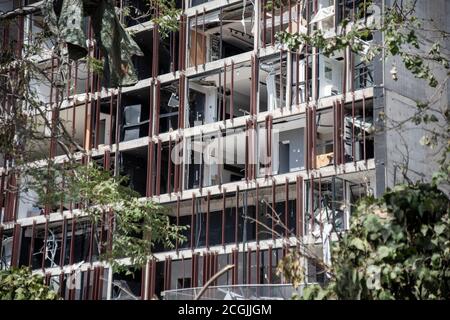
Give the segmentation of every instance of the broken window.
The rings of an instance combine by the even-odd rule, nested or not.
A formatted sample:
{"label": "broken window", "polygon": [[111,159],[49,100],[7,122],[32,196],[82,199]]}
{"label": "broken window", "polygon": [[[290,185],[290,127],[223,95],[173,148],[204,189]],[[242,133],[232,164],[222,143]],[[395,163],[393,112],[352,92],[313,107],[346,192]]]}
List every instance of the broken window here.
{"label": "broken window", "polygon": [[255,229],[256,231],[255,223],[256,215],[255,202],[256,198],[254,189],[253,191],[244,190],[240,192],[238,206],[238,242],[254,241],[256,238]]}
{"label": "broken window", "polygon": [[[49,268],[83,262],[96,261],[98,257],[99,253],[97,244],[99,243],[97,234],[91,235],[91,229],[92,225],[90,221],[84,220],[80,221],[64,220],[64,223],[52,224],[47,225],[43,224],[26,228],[22,238],[23,244],[22,248],[23,253],[20,259],[22,265],[30,265],[34,270],[42,267]],[[99,228],[96,228],[96,233],[101,234]]]}
{"label": "broken window", "polygon": [[258,216],[253,218],[259,221],[255,224],[258,240],[273,239],[287,236],[288,237],[293,236],[296,232],[296,207],[295,184],[288,184],[287,189],[284,184],[282,185],[274,185],[268,188],[261,188],[258,192]]}
{"label": "broken window", "polygon": [[288,1],[284,0],[280,1],[265,0],[261,2],[261,17],[262,21],[261,26],[261,39],[263,47],[267,45],[274,45],[276,41],[276,33],[286,31],[293,32],[299,32],[306,33],[307,25],[304,14],[300,15],[300,4],[295,1]]}
{"label": "broken window", "polygon": [[156,165],[158,172],[155,173],[156,177],[156,195],[158,195],[166,193],[170,193],[174,191],[175,175],[175,165],[172,159],[172,153],[177,151],[173,149],[176,148],[176,141],[172,141],[170,138],[170,142],[160,142],[154,144],[155,151],[157,164]]}
{"label": "broken window", "polygon": [[[311,59],[307,60],[305,57],[305,52],[298,51],[291,54],[292,68],[292,87],[290,99],[292,105],[298,106],[298,105],[307,101],[311,98],[312,90],[312,66]],[[309,51],[307,54],[309,55]]]}
{"label": "broken window", "polygon": [[121,137],[121,141],[128,141],[148,136],[149,132],[149,89],[142,89],[133,92],[122,94],[122,116]]}
{"label": "broken window", "polygon": [[58,275],[52,275],[49,277],[48,284],[51,289],[56,292],[65,300],[104,300],[107,298],[108,290],[108,275],[110,271],[109,268],[99,267],[95,267],[91,269],[84,270],[78,265],[69,273],[62,273]]}
{"label": "broken window", "polygon": [[[212,246],[222,244],[222,221],[225,221],[225,225],[223,226],[224,244],[235,243],[244,241],[251,241],[255,239],[255,231],[254,216],[255,208],[251,203],[253,200],[247,191],[241,191],[237,197],[235,193],[229,193],[225,195],[225,211],[223,209],[223,195],[212,196],[210,200],[210,209],[209,216],[207,216],[207,202],[205,197],[197,199],[197,212],[195,224],[195,247]],[[224,218],[223,213],[226,213]]]}
{"label": "broken window", "polygon": [[337,95],[342,93],[342,75],[344,55],[344,51],[338,51],[333,55],[329,57],[325,57],[324,55],[319,55],[319,60],[318,65],[319,69],[318,74],[319,98],[332,96]]}
{"label": "broken window", "polygon": [[335,9],[334,0],[320,0],[315,3],[309,1],[311,10],[310,15],[310,23],[315,25],[318,30],[320,30],[326,34],[330,32],[334,31],[335,25]]}
{"label": "broken window", "polygon": [[[312,76],[312,66],[311,57],[305,58],[304,52],[287,53],[282,51],[280,53],[268,56],[260,59],[259,64],[259,112],[263,112],[267,111],[271,112],[277,109],[293,106],[306,102],[306,97],[311,98],[313,85]],[[310,52],[309,48],[308,57]]]}
{"label": "broken window", "polygon": [[287,54],[278,54],[263,58],[259,63],[259,87],[260,97],[259,112],[269,111],[273,111],[276,109],[285,107],[286,97],[287,92],[286,88],[290,88],[287,85]]}
{"label": "broken window", "polygon": [[212,1],[214,0],[187,0],[188,6],[188,7],[192,7],[202,4]]}
{"label": "broken window", "polygon": [[316,147],[316,167],[319,168],[335,164],[334,163],[334,146],[333,135],[334,131],[333,114],[332,109],[328,109],[324,110],[316,111],[316,120],[315,118],[316,126],[316,139],[315,143]]}
{"label": "broken window", "polygon": [[11,265],[12,254],[13,240],[13,234],[12,230],[3,230],[2,234],[0,234],[1,238],[0,245],[0,270],[3,270],[8,269]]}
{"label": "broken window", "polygon": [[111,300],[136,300],[140,299],[141,295],[141,282],[145,280],[142,278],[142,269],[137,269],[129,274],[122,272],[117,272],[113,273]]}
{"label": "broken window", "polygon": [[[3,18],[0,24],[0,31],[3,36],[1,42],[2,48],[2,52],[0,56],[0,62],[4,62],[9,61],[16,56],[20,56],[22,54],[24,35],[23,29],[24,25],[24,16],[18,15],[7,19]],[[12,9],[8,2],[5,4],[1,4],[1,6]],[[6,9],[6,11],[0,11],[2,12],[6,12],[10,10]]]}
{"label": "broken window", "polygon": [[[70,260],[72,257],[72,263],[89,262],[90,260],[95,261],[99,260],[100,253],[102,253],[104,249],[101,244],[105,241],[106,235],[109,229],[109,225],[103,225],[100,222],[98,225],[92,224],[92,222],[88,220],[81,220],[83,221],[78,221],[74,224],[70,221],[67,227],[65,263],[67,264],[71,264]],[[73,236],[73,250],[70,249],[72,241]],[[74,226],[75,228],[75,232],[71,231]],[[94,235],[91,234],[93,227]]]}
{"label": "broken window", "polygon": [[251,63],[246,63],[227,65],[225,67],[188,80],[189,93],[188,97],[189,123],[190,127],[216,122],[243,116],[250,114],[251,77]]}
{"label": "broken window", "polygon": [[[116,130],[116,120],[117,104],[118,98],[116,94],[111,94],[111,96],[106,98],[93,100],[87,108],[83,105],[75,107],[76,111],[69,107],[63,116],[63,120],[67,118],[69,131],[79,140],[84,131],[84,145],[97,149],[99,146],[111,144],[116,142],[116,138],[115,134]],[[76,117],[75,126],[73,126],[73,117]],[[87,111],[87,118],[85,114]],[[84,119],[86,119],[86,124]]]}
{"label": "broken window", "polygon": [[[141,49],[144,55],[142,56],[134,56],[132,61],[137,71],[139,81],[150,77],[156,75],[166,74],[178,70],[179,58],[179,49],[180,41],[179,32],[170,32],[168,36],[164,38],[160,37],[157,43],[158,56],[153,54],[155,44],[153,40],[154,34],[154,30],[152,29],[141,31],[135,34],[134,39]],[[157,62],[153,60],[157,58]]]}
{"label": "broken window", "polygon": [[[91,86],[89,77],[93,76],[92,75],[92,68],[90,71],[85,59],[81,59],[73,62],[70,76],[70,80],[68,80],[68,85],[70,85],[70,89],[73,94],[79,94],[77,95],[84,94],[91,90]],[[77,101],[74,102],[84,102],[85,97],[77,97]]]}
{"label": "broken window", "polygon": [[138,193],[142,196],[146,196],[147,174],[147,160],[148,152],[147,147],[142,147],[133,149],[120,152],[119,160],[120,174],[122,176],[126,176],[127,178],[126,185]]}
{"label": "broken window", "polygon": [[357,20],[362,19],[366,19],[374,14],[371,1],[359,0],[335,0],[337,3],[337,15],[336,13],[337,22],[340,23],[345,19]]}
{"label": "broken window", "polygon": [[43,207],[37,192],[34,187],[30,187],[37,182],[32,182],[33,179],[29,176],[25,176],[22,178],[21,185],[23,186],[19,194],[18,205],[19,205],[18,210],[18,219],[35,216],[39,215],[43,213]]}
{"label": "broken window", "polygon": [[245,6],[241,3],[229,6],[210,12],[202,12],[189,19],[189,66],[196,66],[253,50],[254,42],[254,13],[252,1],[244,1]]}
{"label": "broken window", "polygon": [[[73,152],[77,150],[77,145],[87,148],[98,148],[98,146],[115,143],[117,96],[112,94],[112,97],[108,97],[101,99],[93,99],[89,101],[85,101],[85,96],[77,96],[83,99],[74,99],[71,104],[64,104],[60,106],[58,110],[59,121],[64,125],[65,132],[58,127],[52,130],[53,117],[54,115],[49,105],[42,106],[41,110],[45,118],[36,115],[34,121],[37,138],[32,143],[27,145],[27,151],[30,155],[32,160],[37,160],[49,155],[50,146],[52,142],[52,136],[55,140],[55,156],[65,155],[68,150]],[[145,108],[148,109],[148,103]]]}
{"label": "broken window", "polygon": [[245,138],[245,132],[242,127],[235,129],[230,129],[223,133],[210,134],[202,136],[193,136],[187,140],[187,157],[185,165],[185,188],[189,189],[205,187],[219,184],[223,184],[244,179],[245,175],[245,155],[246,151]]}
{"label": "broken window", "polygon": [[61,290],[63,286],[64,288],[64,283],[62,287],[60,284],[60,275],[52,275],[49,277],[48,284],[49,288],[55,292],[57,292],[59,295]]}
{"label": "broken window", "polygon": [[307,232],[313,235],[316,239],[320,239],[325,243],[329,239],[331,232],[340,232],[348,228],[347,221],[347,217],[349,213],[348,208],[349,199],[345,180],[335,177],[330,178],[324,178],[306,182],[305,204],[306,206],[305,225]]}
{"label": "broken window", "polygon": [[373,119],[373,100],[367,100],[363,99],[352,104],[352,103],[345,105],[344,110],[344,126],[343,130],[344,142],[345,161],[358,161],[370,159],[374,157],[374,137],[375,129]]}
{"label": "broken window", "polygon": [[[321,260],[313,258],[307,258],[307,273],[306,282],[310,284],[318,283],[319,284],[324,284],[326,280],[326,272],[321,261]],[[317,248],[316,251],[320,251],[320,248]]]}
{"label": "broken window", "polygon": [[[180,208],[180,215],[178,221],[178,226],[187,226],[187,228],[180,233],[186,238],[186,242],[178,243],[178,248],[183,249],[190,248],[192,244],[191,234],[192,216],[192,201],[188,200],[190,201],[185,201],[181,203]],[[171,220],[171,223],[175,224],[177,223],[176,214],[176,207],[171,211],[174,216],[170,216]]]}
{"label": "broken window", "polygon": [[139,80],[145,79],[151,77],[153,70],[152,56],[153,54],[153,34],[152,30],[145,30],[147,31],[142,31],[134,35],[134,39],[143,53],[143,56],[133,56],[132,61],[137,73],[138,79]]}
{"label": "broken window", "polygon": [[277,275],[277,272],[276,272],[279,260],[282,258],[283,254],[282,249],[271,249],[265,250],[260,252],[261,256],[260,273],[260,282],[258,283],[265,284],[274,284],[281,283],[280,275]]}
{"label": "broken window", "polygon": [[355,58],[354,65],[354,89],[357,90],[366,88],[373,87],[374,83],[374,70],[373,63],[366,61],[358,54],[354,54],[354,60]]}
{"label": "broken window", "polygon": [[41,55],[44,53],[50,52],[54,44],[52,40],[49,35],[44,32],[45,27],[44,16],[40,10],[29,14],[25,16],[25,20],[24,29],[25,37],[24,42],[30,45],[35,46],[39,46],[39,49],[42,50]]}
{"label": "broken window", "polygon": [[155,120],[157,128],[154,129],[156,134],[168,132],[178,129],[179,119],[180,101],[179,80],[170,83],[161,85],[161,87],[157,87],[156,93],[157,97],[156,102],[156,108],[160,107],[159,108],[159,112]]}
{"label": "broken window", "polygon": [[259,130],[258,137],[259,141],[258,145],[259,163],[259,176],[288,173],[304,169],[305,151],[304,145],[305,141],[304,135],[305,129],[305,117],[302,115],[288,120],[286,119],[273,123],[266,121],[266,124],[259,126]]}
{"label": "broken window", "polygon": [[[36,225],[34,236],[31,228],[27,228],[24,234],[25,237],[30,239],[27,243],[33,242],[33,251],[31,254],[31,263],[32,269],[38,269],[42,267],[49,268],[60,266],[60,259],[62,244],[64,240],[62,232],[62,224],[42,224]],[[27,266],[29,261],[26,261]]]}

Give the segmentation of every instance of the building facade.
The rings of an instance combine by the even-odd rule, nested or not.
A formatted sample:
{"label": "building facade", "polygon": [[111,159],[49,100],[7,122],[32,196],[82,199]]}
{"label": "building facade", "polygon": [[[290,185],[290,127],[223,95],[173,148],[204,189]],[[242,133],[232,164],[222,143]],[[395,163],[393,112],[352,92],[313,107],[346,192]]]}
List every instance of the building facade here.
{"label": "building facade", "polygon": [[[7,186],[16,184],[8,169],[12,162],[5,158],[1,171],[0,214],[1,268],[26,265],[45,275],[46,281],[66,299],[115,299],[190,298],[218,271],[231,264],[236,266],[217,279],[205,298],[290,298],[291,286],[275,272],[278,262],[299,239],[320,257],[327,259],[327,247],[335,232],[346,230],[356,201],[366,195],[381,195],[388,186],[402,181],[391,154],[400,139],[381,130],[380,113],[395,112],[394,104],[407,104],[413,97],[390,79],[388,60],[366,62],[362,55],[346,49],[327,57],[316,48],[303,46],[294,52],[279,44],[275,36],[279,31],[308,32],[318,28],[331,35],[340,30],[342,19],[374,21],[387,2],[377,1],[365,10],[363,0],[286,0],[274,5],[272,1],[221,0],[175,1],[181,12],[178,30],[164,34],[145,17],[137,18],[139,10],[145,11],[144,0],[119,1],[122,6],[133,6],[129,15],[121,15],[124,24],[144,53],[132,59],[139,79],[136,85],[117,89],[101,89],[101,78],[89,69],[85,58],[71,63],[66,88],[55,88],[38,81],[35,89],[42,103],[51,109],[55,101],[55,91],[64,90],[64,99],[59,114],[79,144],[88,150],[89,158],[83,161],[95,161],[116,174],[127,175],[131,187],[140,194],[168,207],[173,224],[190,226],[184,233],[188,240],[171,250],[156,246],[152,260],[132,277],[112,273],[108,265],[99,261],[96,247],[113,235],[111,225],[94,225],[79,215],[79,209],[63,202],[57,212],[47,212],[35,205],[33,191],[13,192]],[[2,26],[2,47],[21,46],[42,30],[44,18],[40,10],[41,2],[12,1],[1,4],[3,13],[25,6],[26,13],[12,17],[19,27],[10,24]],[[313,260],[303,259],[308,283],[324,282],[325,274]],[[49,42],[38,62],[50,69],[58,62],[48,55],[53,45]],[[65,154],[55,146],[49,145],[55,161],[64,162]],[[95,42],[89,41],[88,55],[100,58]],[[427,173],[427,154],[418,152],[423,162],[418,171]],[[101,231],[101,239],[94,238],[94,229]],[[361,40],[368,45],[381,34],[374,38]],[[414,87],[420,85],[405,75]],[[92,35],[86,21],[87,35]]]}

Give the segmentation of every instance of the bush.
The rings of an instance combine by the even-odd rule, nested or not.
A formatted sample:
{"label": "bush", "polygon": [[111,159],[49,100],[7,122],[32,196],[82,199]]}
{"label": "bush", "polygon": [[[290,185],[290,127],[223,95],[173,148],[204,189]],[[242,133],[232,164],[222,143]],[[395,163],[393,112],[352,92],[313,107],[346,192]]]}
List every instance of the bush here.
{"label": "bush", "polygon": [[0,300],[59,300],[58,296],[56,292],[52,291],[49,287],[44,284],[43,277],[40,275],[30,273],[32,272],[27,268],[24,267],[19,269],[15,268],[7,270],[0,270]]}
{"label": "bush", "polygon": [[386,192],[382,198],[377,200],[370,198],[360,202],[352,219],[350,229],[340,242],[333,245],[333,277],[328,285],[324,288],[313,286],[305,289],[302,299],[450,299],[450,248],[449,199],[436,188],[424,183],[412,186],[400,185]]}

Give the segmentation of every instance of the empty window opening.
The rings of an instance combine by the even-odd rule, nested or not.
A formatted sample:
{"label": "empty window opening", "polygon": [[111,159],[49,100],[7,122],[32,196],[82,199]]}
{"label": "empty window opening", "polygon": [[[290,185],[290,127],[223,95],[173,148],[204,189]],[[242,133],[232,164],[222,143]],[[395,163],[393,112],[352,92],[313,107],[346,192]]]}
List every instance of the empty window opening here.
{"label": "empty window opening", "polygon": [[317,112],[316,119],[316,143],[316,167],[319,168],[335,164],[334,163],[334,148],[333,135],[334,131],[333,114],[332,109],[328,109]]}
{"label": "empty window opening", "polygon": [[143,137],[148,136],[149,132],[149,89],[143,89],[130,93],[124,93],[122,96],[122,102],[121,141],[127,141],[137,139]]}
{"label": "empty window opening", "polygon": [[285,103],[287,90],[286,91],[287,71],[286,53],[281,55],[275,55],[262,59],[259,64],[259,75],[260,99],[259,112],[272,111],[278,108],[283,108]]}
{"label": "empty window opening", "polygon": [[329,238],[332,232],[340,232],[348,228],[347,219],[349,212],[349,195],[347,191],[347,181],[333,176],[332,178],[314,179],[313,184],[313,189],[311,189],[311,181],[306,182],[305,194],[306,202],[305,225],[307,233],[311,234],[317,239],[324,241]]}
{"label": "empty window opening", "polygon": [[308,25],[305,18],[305,14],[302,15],[298,13],[300,6],[294,1],[289,1],[285,0],[281,1],[274,1],[266,0],[261,2],[261,21],[262,46],[270,45],[274,45],[276,41],[276,35],[278,32],[289,31],[293,32],[306,33]]}
{"label": "empty window opening", "polygon": [[140,299],[141,295],[141,282],[145,279],[142,279],[142,269],[137,269],[129,274],[122,272],[116,272],[113,274],[112,285],[111,300],[136,300]]}
{"label": "empty window opening", "polygon": [[355,102],[354,110],[354,114],[352,114],[352,103],[345,105],[344,112],[344,143],[345,161],[358,161],[370,159],[374,157],[374,139],[375,129],[373,119],[373,100],[359,101]]}
{"label": "empty window opening", "polygon": [[235,65],[226,65],[226,73],[224,68],[188,80],[189,91],[188,104],[189,112],[189,126],[192,127],[243,116],[250,114],[251,74],[251,66],[249,62]]}
{"label": "empty window opening", "polygon": [[[153,50],[154,52],[153,43],[153,29],[137,32],[134,38],[136,42],[141,49],[144,55],[142,56],[136,56],[132,57],[134,66],[138,74],[138,79],[141,80],[151,77],[154,71],[157,71],[157,75],[166,74],[178,70],[180,37],[178,31],[174,32],[170,32],[165,38],[159,38],[158,47],[158,62],[156,66],[155,61],[153,61]],[[157,66],[157,70],[153,68]]]}
{"label": "empty window opening", "polygon": [[319,60],[318,65],[319,69],[318,74],[319,98],[333,96],[342,93],[342,75],[344,55],[344,51],[339,51],[330,57],[326,57],[322,55],[319,55]]}
{"label": "empty window opening", "polygon": [[140,147],[142,148],[131,149],[133,150],[122,151],[119,158],[120,168],[120,175],[128,177],[126,185],[136,192],[141,196],[145,196],[146,192],[147,176],[147,147]]}
{"label": "empty window opening", "polygon": [[187,157],[185,165],[185,189],[192,189],[244,180],[245,176],[245,156],[246,152],[245,133],[242,127],[237,129],[232,129],[222,133],[191,137],[187,141]]}
{"label": "empty window opening", "polygon": [[304,169],[305,151],[304,144],[305,139],[304,134],[305,130],[305,117],[301,116],[293,119],[275,122],[272,127],[266,128],[266,125],[260,125],[258,135],[258,150],[259,176],[285,173],[298,171]]}
{"label": "empty window opening", "polygon": [[[167,84],[161,86],[161,90],[155,93],[159,96],[159,120],[157,117],[155,120],[158,124],[159,128],[159,133],[169,132],[178,129],[178,121],[180,106],[180,102],[179,81],[174,81],[173,83]],[[158,131],[158,129],[154,130]]]}

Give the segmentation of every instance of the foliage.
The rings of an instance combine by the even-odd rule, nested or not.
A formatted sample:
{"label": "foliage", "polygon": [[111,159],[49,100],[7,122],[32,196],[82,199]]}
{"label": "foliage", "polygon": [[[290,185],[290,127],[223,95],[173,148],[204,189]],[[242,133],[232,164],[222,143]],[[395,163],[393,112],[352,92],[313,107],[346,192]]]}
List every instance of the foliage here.
{"label": "foliage", "polygon": [[368,198],[359,203],[355,216],[352,217],[350,230],[341,241],[334,244],[332,256],[333,265],[332,270],[333,277],[328,285],[322,288],[317,285],[306,287],[302,299],[309,299],[446,299],[450,299],[450,234],[449,201],[436,187],[424,184],[411,186],[401,185],[389,191],[379,200]]}
{"label": "foliage", "polygon": [[0,270],[0,300],[59,300],[58,296],[56,292],[52,291],[49,287],[44,284],[44,280],[42,276],[37,274],[32,274],[28,268],[22,267],[24,268],[17,269],[13,268],[8,270]]}
{"label": "foliage", "polygon": [[304,276],[305,271],[300,262],[300,253],[296,250],[291,250],[287,255],[280,260],[277,266],[276,274],[285,276],[288,281],[293,284],[293,288],[297,289],[304,280],[303,274]]}
{"label": "foliage", "polygon": [[[152,246],[159,242],[169,248],[173,248],[176,241],[181,242],[185,241],[185,237],[179,233],[187,227],[171,225],[166,207],[155,203],[148,199],[140,199],[138,194],[127,186],[127,177],[112,177],[110,172],[98,167],[92,162],[87,165],[67,164],[61,168],[53,165],[48,168],[31,171],[33,182],[29,181],[28,185],[37,191],[41,206],[49,206],[55,209],[61,201],[67,203],[80,204],[81,210],[96,225],[104,224],[108,225],[112,219],[114,223],[114,230],[111,245],[104,241],[101,247],[111,249],[105,251],[102,258],[110,263],[114,269],[126,271],[144,265],[151,255]],[[127,266],[123,266],[115,260],[121,258],[129,258],[131,263]],[[48,186],[43,188],[38,186]]]}
{"label": "foliage", "polygon": [[139,20],[150,17],[151,22],[158,26],[158,32],[161,39],[166,39],[170,33],[178,31],[179,27],[179,18],[182,10],[177,8],[175,0],[147,0],[146,3],[147,8],[145,12],[130,4],[123,7],[121,11],[123,16],[127,17],[134,20]]}
{"label": "foliage", "polygon": [[271,11],[273,9],[280,9],[282,5],[283,6],[287,6],[289,5],[289,1],[285,0],[267,0],[265,4],[265,8],[267,11]]}
{"label": "foliage", "polygon": [[[8,185],[9,192],[29,192],[32,198],[37,194],[36,206],[55,213],[62,206],[80,209],[80,219],[90,219],[94,224],[96,242],[100,244],[96,252],[114,267],[122,268],[114,259],[128,257],[132,267],[142,266],[151,255],[153,245],[160,243],[169,248],[173,247],[176,241],[181,242],[186,239],[179,234],[185,227],[178,227],[171,224],[165,208],[147,199],[141,199],[139,195],[126,186],[127,182],[125,177],[114,177],[108,172],[92,164],[84,165],[77,163],[75,153],[87,157],[88,152],[76,137],[75,128],[71,129],[72,122],[58,116],[69,94],[74,94],[74,81],[69,82],[70,67],[74,62],[69,60],[57,38],[45,27],[42,32],[33,33],[33,41],[24,43],[22,51],[15,42],[0,52],[0,95],[7,103],[0,105],[0,158],[7,160],[8,175],[17,177],[17,187]],[[153,14],[158,7],[160,16],[168,13],[175,17],[175,0],[148,0]],[[103,72],[103,61],[88,56],[87,63],[92,72],[99,73]],[[99,226],[112,224],[114,230],[112,239],[103,239]],[[52,159],[56,152],[48,153],[51,145],[56,149],[63,151],[66,157],[63,165]],[[49,104],[42,101],[41,83],[45,86],[53,88]],[[40,61],[44,53],[50,54],[52,67]],[[17,19],[1,19],[0,24],[10,24],[14,28]],[[176,29],[174,25],[170,24],[172,30]]]}
{"label": "foliage", "polygon": [[[179,24],[178,19],[181,13],[181,10],[176,8],[176,4],[174,0],[158,0],[158,6],[157,4],[159,14],[151,20],[152,22],[158,26],[158,32],[161,39],[167,38],[171,32],[176,32],[179,28]],[[156,0],[150,0],[150,2],[154,2]]]}
{"label": "foliage", "polygon": [[89,56],[87,58],[87,64],[91,72],[96,73],[94,74],[100,75],[103,73],[104,69],[104,64],[103,60],[97,59],[93,57]]}

